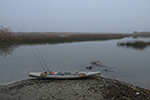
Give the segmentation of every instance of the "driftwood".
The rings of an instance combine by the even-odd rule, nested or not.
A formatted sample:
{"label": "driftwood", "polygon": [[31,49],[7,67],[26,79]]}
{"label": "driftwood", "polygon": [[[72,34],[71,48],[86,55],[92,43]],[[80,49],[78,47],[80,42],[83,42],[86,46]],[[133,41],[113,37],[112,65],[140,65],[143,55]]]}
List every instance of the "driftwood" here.
{"label": "driftwood", "polygon": [[109,72],[113,72],[112,67],[108,66],[105,64],[101,62],[99,61],[101,60],[96,60],[98,61],[92,61],[90,66],[85,67],[83,70],[85,69],[90,70],[101,70],[102,68],[102,71]]}

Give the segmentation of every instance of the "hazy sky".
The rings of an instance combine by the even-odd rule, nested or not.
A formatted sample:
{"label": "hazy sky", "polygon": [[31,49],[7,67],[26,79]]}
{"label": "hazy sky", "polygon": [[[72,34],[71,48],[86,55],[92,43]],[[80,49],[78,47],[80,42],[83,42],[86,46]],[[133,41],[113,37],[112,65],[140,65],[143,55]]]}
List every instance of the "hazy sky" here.
{"label": "hazy sky", "polygon": [[150,0],[0,0],[0,25],[2,25],[6,27],[10,26],[12,31],[19,32],[17,31],[29,32],[33,31],[42,32],[48,32],[46,31],[55,32],[118,32],[116,33],[121,32],[123,33],[137,31],[150,31]]}

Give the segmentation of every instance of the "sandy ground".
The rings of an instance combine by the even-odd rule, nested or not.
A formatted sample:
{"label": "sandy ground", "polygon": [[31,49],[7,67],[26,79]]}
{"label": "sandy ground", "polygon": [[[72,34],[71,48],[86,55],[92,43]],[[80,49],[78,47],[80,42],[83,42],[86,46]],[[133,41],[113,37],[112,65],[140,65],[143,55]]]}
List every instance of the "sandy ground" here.
{"label": "sandy ground", "polygon": [[83,79],[65,80],[60,80],[40,79],[32,79],[24,80],[13,83],[6,85],[0,85],[0,100],[149,100],[150,98],[150,90],[149,90],[123,82],[121,82],[117,80],[106,78],[99,76],[95,76],[97,77]]}

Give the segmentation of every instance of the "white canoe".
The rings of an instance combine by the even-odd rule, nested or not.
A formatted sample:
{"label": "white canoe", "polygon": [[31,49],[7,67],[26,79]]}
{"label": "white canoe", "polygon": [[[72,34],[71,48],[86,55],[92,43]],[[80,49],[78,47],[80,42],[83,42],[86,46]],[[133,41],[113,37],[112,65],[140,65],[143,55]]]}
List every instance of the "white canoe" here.
{"label": "white canoe", "polygon": [[68,72],[62,72],[64,73],[60,72],[62,73],[58,72],[53,73],[55,74],[50,75],[46,73],[46,74],[42,72],[30,72],[29,75],[31,77],[45,78],[58,79],[69,79],[82,78],[91,77],[96,75],[100,75],[100,72],[78,72],[74,73]]}

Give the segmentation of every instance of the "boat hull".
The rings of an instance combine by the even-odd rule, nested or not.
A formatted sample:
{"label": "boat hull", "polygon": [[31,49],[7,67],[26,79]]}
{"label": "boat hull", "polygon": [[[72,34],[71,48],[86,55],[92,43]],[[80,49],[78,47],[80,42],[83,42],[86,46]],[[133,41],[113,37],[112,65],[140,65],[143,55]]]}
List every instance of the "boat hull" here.
{"label": "boat hull", "polygon": [[56,79],[69,79],[82,78],[92,77],[93,76],[101,74],[99,73],[101,72],[79,72],[76,74],[65,74],[63,75],[59,74],[55,74],[55,73],[51,75],[40,75],[44,72],[30,72],[29,75],[31,77],[45,78]]}

